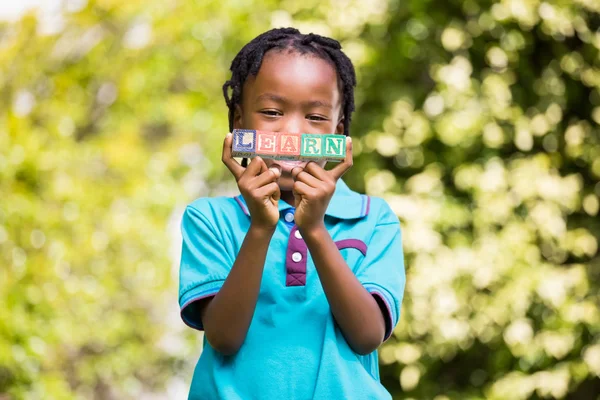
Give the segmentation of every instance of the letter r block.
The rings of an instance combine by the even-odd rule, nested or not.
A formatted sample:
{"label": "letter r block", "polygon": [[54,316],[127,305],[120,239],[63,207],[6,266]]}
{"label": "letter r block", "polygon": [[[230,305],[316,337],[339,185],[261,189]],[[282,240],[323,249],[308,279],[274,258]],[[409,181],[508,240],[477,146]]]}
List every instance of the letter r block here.
{"label": "letter r block", "polygon": [[323,135],[319,134],[302,134],[301,149],[301,154],[300,152],[301,159],[308,160],[318,160],[323,158]]}

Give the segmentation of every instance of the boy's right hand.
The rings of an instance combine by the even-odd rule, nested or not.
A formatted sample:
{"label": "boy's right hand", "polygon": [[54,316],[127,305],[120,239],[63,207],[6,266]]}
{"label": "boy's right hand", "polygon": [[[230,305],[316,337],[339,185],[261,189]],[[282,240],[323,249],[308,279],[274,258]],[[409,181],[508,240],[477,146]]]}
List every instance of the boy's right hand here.
{"label": "boy's right hand", "polygon": [[259,228],[263,228],[274,229],[278,222],[279,218],[278,202],[280,198],[280,189],[277,181],[281,174],[281,170],[278,166],[274,166],[269,169],[262,158],[257,156],[252,160],[247,168],[242,167],[232,156],[232,145],[233,137],[230,132],[225,138],[223,146],[222,159],[223,162],[235,177],[239,190],[247,204],[253,225]]}

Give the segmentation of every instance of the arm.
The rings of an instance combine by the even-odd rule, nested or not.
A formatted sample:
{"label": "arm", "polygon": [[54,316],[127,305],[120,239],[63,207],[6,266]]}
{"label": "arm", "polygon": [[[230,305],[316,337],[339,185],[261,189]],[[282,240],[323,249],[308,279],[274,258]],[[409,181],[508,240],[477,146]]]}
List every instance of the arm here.
{"label": "arm", "polygon": [[244,341],[253,316],[259,292],[266,255],[273,231],[251,225],[229,274],[219,292],[211,299],[206,299],[201,306],[201,316],[205,330],[206,338],[213,348],[224,355],[230,355],[236,353]]}
{"label": "arm", "polygon": [[270,241],[279,219],[278,202],[281,194],[277,182],[281,171],[275,168],[269,169],[260,157],[253,159],[247,169],[243,167],[231,156],[232,137],[229,133],[224,140],[222,160],[234,176],[241,193],[247,203],[252,222],[234,263],[222,287],[216,295],[200,304],[200,313],[205,330],[206,338],[213,348],[222,354],[229,355],[236,353],[244,341],[254,313],[260,288],[266,255]]}
{"label": "arm", "polygon": [[375,350],[383,341],[385,332],[385,322],[381,311],[374,297],[363,287],[345,261],[324,225],[319,225],[311,230],[301,232],[314,261],[321,282],[329,303],[332,313],[344,336],[353,350],[360,354],[368,354]]}
{"label": "arm", "polygon": [[335,190],[336,182],[352,165],[352,143],[349,137],[347,143],[346,159],[330,171],[326,171],[314,162],[309,162],[304,169],[296,168],[291,172],[295,181],[293,190],[296,204],[295,221],[314,260],[316,268],[333,315],[347,341],[354,351],[360,354],[367,354],[373,351],[382,343],[385,333],[385,321],[377,301],[362,285],[348,266],[326,229],[324,223],[324,213]]}

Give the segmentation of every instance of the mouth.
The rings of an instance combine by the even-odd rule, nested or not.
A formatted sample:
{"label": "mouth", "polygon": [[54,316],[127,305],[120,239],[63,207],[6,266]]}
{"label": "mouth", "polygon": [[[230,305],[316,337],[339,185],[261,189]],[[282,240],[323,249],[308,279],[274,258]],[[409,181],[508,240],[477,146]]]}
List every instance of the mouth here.
{"label": "mouth", "polygon": [[304,161],[293,161],[277,160],[274,164],[280,165],[282,174],[285,173],[291,173],[292,170],[297,167],[302,167],[302,168],[308,163]]}

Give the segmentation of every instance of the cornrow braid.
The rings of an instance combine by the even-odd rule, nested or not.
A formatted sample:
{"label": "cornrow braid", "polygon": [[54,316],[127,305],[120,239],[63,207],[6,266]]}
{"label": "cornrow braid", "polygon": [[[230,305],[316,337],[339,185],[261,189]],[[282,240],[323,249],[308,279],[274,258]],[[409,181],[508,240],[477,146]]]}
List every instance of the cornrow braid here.
{"label": "cornrow braid", "polygon": [[336,68],[342,96],[342,102],[344,134],[349,136],[351,117],[355,107],[354,102],[354,88],[356,84],[356,79],[354,67],[350,59],[342,52],[340,43],[336,40],[311,33],[306,35],[293,28],[281,28],[268,31],[258,36],[243,47],[233,60],[230,69],[232,73],[232,78],[224,83],[223,88],[224,98],[229,110],[229,130],[233,131],[234,115],[236,106],[241,104],[243,86],[249,75],[257,75],[265,54],[270,50],[292,50],[302,54],[313,54],[330,63]]}

